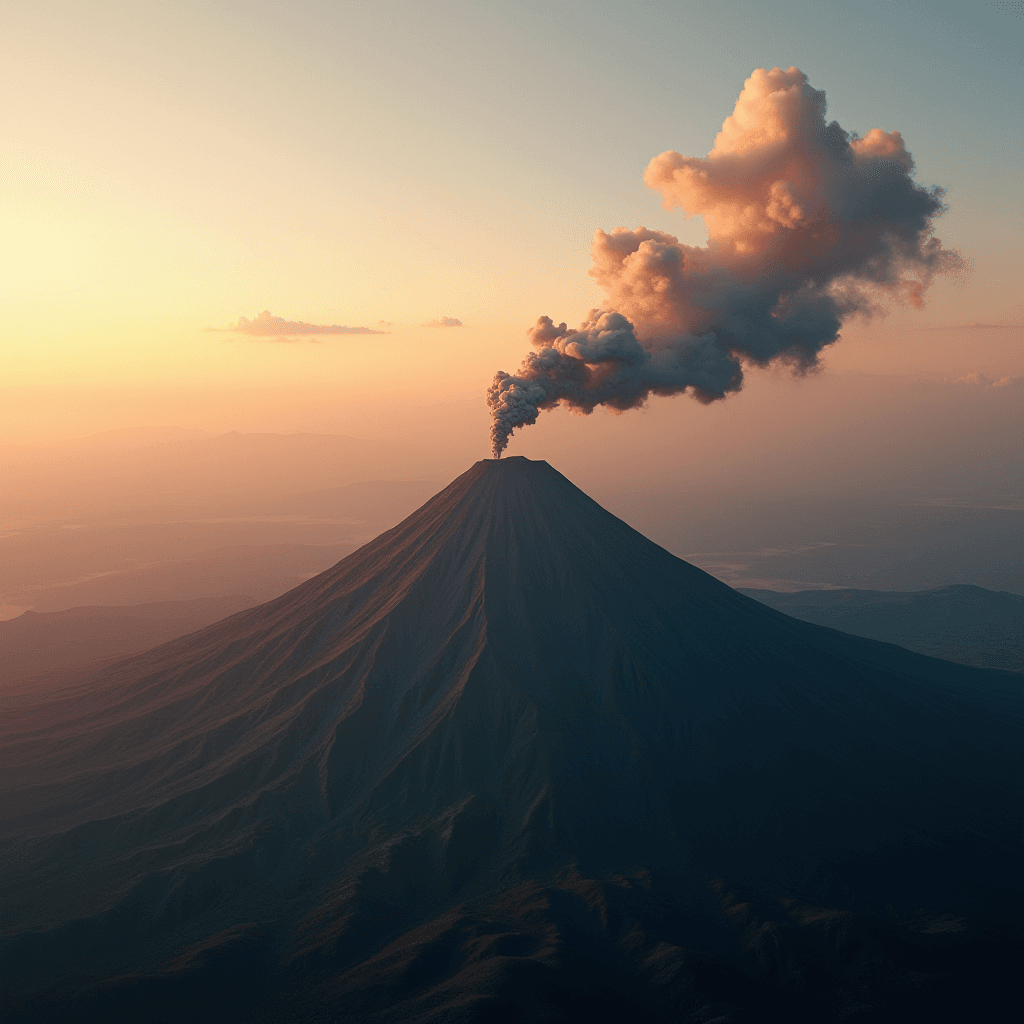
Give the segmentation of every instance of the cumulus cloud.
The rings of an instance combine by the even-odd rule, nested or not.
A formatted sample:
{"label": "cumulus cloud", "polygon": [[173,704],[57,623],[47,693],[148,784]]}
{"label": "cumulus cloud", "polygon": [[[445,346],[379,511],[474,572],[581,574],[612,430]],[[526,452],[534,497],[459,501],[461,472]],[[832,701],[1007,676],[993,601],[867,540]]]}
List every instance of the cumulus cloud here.
{"label": "cumulus cloud", "polygon": [[241,315],[236,323],[230,324],[225,328],[206,328],[210,331],[239,334],[268,339],[279,339],[291,336],[309,337],[319,335],[375,335],[387,333],[366,327],[352,327],[341,325],[319,325],[287,320],[273,315],[265,309],[251,320]]}
{"label": "cumulus cloud", "polygon": [[667,151],[651,160],[644,183],[662,194],[665,207],[704,217],[709,239],[707,247],[684,245],[672,234],[643,227],[595,232],[590,274],[606,293],[606,303],[575,330],[542,316],[528,334],[535,349],[514,375],[498,371],[486,396],[493,415],[492,446],[496,458],[506,447],[513,430],[535,422],[540,411],[562,404],[585,415],[599,404],[619,411],[643,405],[650,396],[689,393],[703,403],[718,400],[742,387],[745,366],[783,362],[799,373],[814,369],[824,348],[838,340],[841,326],[850,316],[870,316],[897,298],[918,306],[936,274],[963,269],[963,260],[932,235],[933,220],[945,211],[942,189],[922,187],[913,180],[914,163],[900,133],[871,129],[861,138],[826,120],[825,93],[811,87],[802,71],[777,69],[754,71],[705,159]]}
{"label": "cumulus cloud", "polygon": [[428,321],[421,325],[422,327],[443,328],[452,328],[465,326],[460,319],[445,316],[432,320]]}

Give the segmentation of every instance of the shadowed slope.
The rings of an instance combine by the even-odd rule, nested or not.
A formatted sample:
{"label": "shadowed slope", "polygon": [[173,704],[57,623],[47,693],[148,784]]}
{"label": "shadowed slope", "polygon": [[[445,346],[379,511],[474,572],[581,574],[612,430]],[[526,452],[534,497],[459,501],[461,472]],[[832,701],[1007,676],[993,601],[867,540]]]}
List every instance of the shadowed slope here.
{"label": "shadowed slope", "polygon": [[[201,977],[211,963],[244,964],[282,993],[297,985],[383,1013],[424,984],[421,969],[381,967],[386,943],[458,906],[475,907],[456,940],[445,924],[443,978],[462,977],[485,934],[524,934],[522,956],[572,981],[600,948],[622,942],[578,908],[619,902],[672,945],[737,956],[744,940],[733,908],[739,891],[867,912],[891,906],[991,915],[997,889],[1015,884],[1019,864],[1020,710],[1017,682],[802,623],[744,597],[650,542],[598,506],[546,464],[518,458],[479,463],[394,529],[282,597],[115,666],[63,698],[8,708],[2,728],[3,897],[6,950],[26,995],[76,975],[96,980],[132,973],[143,987],[129,999],[149,999],[168,978]],[[649,936],[613,958],[634,989],[657,945]],[[491,993],[504,967],[484,955]]]}

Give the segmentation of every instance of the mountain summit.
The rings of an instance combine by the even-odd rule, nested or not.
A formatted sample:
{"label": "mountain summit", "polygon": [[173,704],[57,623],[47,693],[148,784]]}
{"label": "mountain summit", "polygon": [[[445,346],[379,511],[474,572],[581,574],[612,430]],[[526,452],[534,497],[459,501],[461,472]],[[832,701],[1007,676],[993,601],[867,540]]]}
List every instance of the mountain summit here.
{"label": "mountain summit", "polygon": [[950,664],[796,620],[747,598],[652,543],[599,506],[545,462],[511,458],[479,462],[402,523],[290,593],[107,669],[76,690],[4,709],[0,894],[7,1001],[46,1019],[455,1021],[639,1019],[648,1020],[897,1020],[909,1005],[951,1013],[1010,983],[1020,897],[1021,713],[1018,678]]}

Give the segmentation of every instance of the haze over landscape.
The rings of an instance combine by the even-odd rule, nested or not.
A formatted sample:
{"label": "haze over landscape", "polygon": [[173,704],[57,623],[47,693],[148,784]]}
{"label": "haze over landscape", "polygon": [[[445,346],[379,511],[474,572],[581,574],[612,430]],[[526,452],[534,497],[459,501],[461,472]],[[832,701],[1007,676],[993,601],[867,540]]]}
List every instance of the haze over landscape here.
{"label": "haze over landscape", "polygon": [[657,0],[642,4],[296,3],[56,3],[6,8],[4,267],[0,409],[0,875],[0,1004],[25,1020],[598,1020],[938,1020],[1001,1006],[1021,946],[1020,685],[1024,668],[1024,318],[1019,187],[1020,5],[942,2],[713,5]]}

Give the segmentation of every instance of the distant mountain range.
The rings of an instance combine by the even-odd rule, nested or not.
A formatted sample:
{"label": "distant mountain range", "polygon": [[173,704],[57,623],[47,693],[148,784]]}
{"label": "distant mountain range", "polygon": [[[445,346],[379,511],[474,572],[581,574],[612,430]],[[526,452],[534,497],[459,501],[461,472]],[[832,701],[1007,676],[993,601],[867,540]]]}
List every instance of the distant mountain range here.
{"label": "distant mountain range", "polygon": [[1024,672],[1024,597],[1016,594],[992,591],[973,585],[953,585],[925,591],[907,593],[850,589],[813,590],[785,593],[761,589],[739,588],[739,592],[796,618],[860,636],[896,644],[926,655],[968,665]]}

